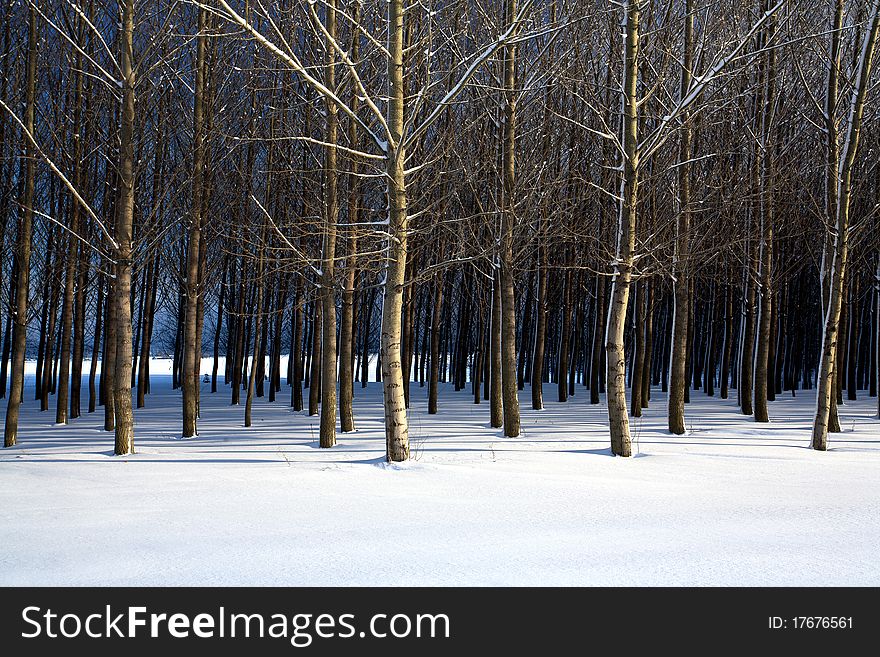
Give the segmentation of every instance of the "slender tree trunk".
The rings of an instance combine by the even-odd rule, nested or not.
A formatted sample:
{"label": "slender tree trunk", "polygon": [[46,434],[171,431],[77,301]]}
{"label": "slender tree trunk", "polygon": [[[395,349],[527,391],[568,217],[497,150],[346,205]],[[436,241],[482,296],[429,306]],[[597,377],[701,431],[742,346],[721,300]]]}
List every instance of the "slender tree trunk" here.
{"label": "slender tree trunk", "polygon": [[114,367],[115,445],[115,455],[125,455],[134,453],[134,426],[131,395],[132,347],[131,280],[132,276],[132,240],[135,199],[135,164],[134,141],[135,109],[135,75],[132,61],[135,5],[134,0],[126,0],[123,5],[121,41],[122,105],[120,131],[119,198],[117,206],[115,239],[117,243],[116,254],[116,280],[113,286],[116,330]]}
{"label": "slender tree trunk", "polygon": [[567,377],[570,354],[569,347],[571,328],[571,297],[572,277],[570,269],[564,276],[564,288],[562,304],[562,316],[557,363],[557,389],[559,402],[566,402],[568,397],[568,384]]}
{"label": "slender tree trunk", "polygon": [[848,311],[849,323],[849,333],[848,337],[846,382],[847,398],[851,402],[857,400],[857,371],[858,337],[860,322],[859,301],[859,277],[853,274],[849,289],[849,307]]}
{"label": "slender tree trunk", "polygon": [[603,332],[607,310],[605,299],[606,282],[603,276],[599,275],[596,278],[596,290],[593,334],[592,357],[590,381],[590,403],[596,405],[600,403],[600,390],[601,386],[600,379],[602,366],[601,355],[603,348]]}
{"label": "slender tree trunk", "polygon": [[152,318],[155,308],[155,296],[154,292],[155,278],[159,274],[158,261],[155,266],[153,262],[158,260],[160,256],[156,253],[147,265],[147,277],[144,285],[145,293],[145,300],[141,315],[142,344],[138,362],[137,395],[136,407],[141,408],[145,406],[145,396],[147,389],[147,376],[151,343],[151,330]]}
{"label": "slender tree trunk", "polygon": [[733,344],[733,331],[734,327],[733,318],[733,293],[730,285],[725,285],[724,336],[724,342],[720,375],[721,387],[720,395],[721,399],[728,399],[729,395],[730,373],[730,368]]}
{"label": "slender tree trunk", "polygon": [[[543,397],[542,386],[544,371],[545,348],[547,325],[547,292],[548,282],[547,259],[547,250],[543,243],[539,241],[538,250],[539,255],[538,276],[535,317],[535,331],[532,364],[531,369],[531,385],[532,407],[535,411],[543,409]],[[545,213],[542,209],[542,223],[546,221]]]}
{"label": "slender tree trunk", "polygon": [[[517,437],[520,433],[520,416],[516,375],[516,305],[513,268],[514,262],[515,190],[515,163],[517,118],[516,41],[510,41],[505,47],[504,85],[506,97],[504,132],[503,165],[503,204],[501,238],[500,277],[500,296],[502,320],[501,336],[504,436]],[[507,25],[513,25],[517,13],[517,0],[507,0]]]}
{"label": "slender tree trunk", "polygon": [[[351,233],[347,242],[347,249],[345,287],[343,294],[340,333],[339,403],[341,432],[347,433],[355,430],[353,407],[355,367],[354,358],[356,335],[356,311],[355,288],[357,280],[357,252],[358,248],[357,225],[360,221],[360,203],[359,166],[357,160],[353,159],[351,163],[351,172],[348,178],[348,222],[351,226]],[[356,121],[348,120],[348,141],[352,148],[358,147],[359,139]],[[358,61],[360,36],[355,29],[351,42],[350,55],[353,61]],[[359,108],[357,91],[352,94],[352,110],[356,113]],[[355,25],[358,21],[360,5],[355,3],[353,20]]]}
{"label": "slender tree trunk", "polygon": [[641,286],[637,285],[634,295],[635,313],[635,325],[634,329],[635,339],[635,352],[631,380],[631,416],[636,417],[642,417],[642,394],[643,390],[642,381],[645,359],[645,335],[644,328],[647,296],[644,282]]}
{"label": "slender tree trunk", "polygon": [[612,454],[622,456],[631,457],[631,443],[626,396],[626,361],[624,347],[624,337],[629,296],[635,252],[635,236],[637,215],[639,155],[638,148],[638,101],[637,97],[640,5],[636,3],[627,3],[625,7],[625,49],[623,84],[623,115],[622,119],[623,157],[617,249],[606,342],[608,387],[607,401]]}
{"label": "slender tree trunk", "polygon": [[386,458],[390,463],[409,460],[408,422],[403,391],[404,384],[401,357],[401,316],[407,254],[407,194],[405,176],[404,120],[406,91],[404,81],[404,0],[388,0],[388,78],[389,92],[387,124],[391,134],[391,140],[388,146],[386,176],[390,233],[384,290],[381,343],[382,376],[385,414],[386,442]]}
{"label": "slender tree trunk", "polygon": [[871,5],[868,24],[864,35],[852,92],[853,98],[848,117],[846,141],[837,174],[837,186],[836,229],[833,240],[832,260],[830,266],[829,301],[825,316],[821,361],[817,382],[817,409],[812,432],[812,449],[823,451],[827,449],[827,437],[832,404],[833,380],[836,374],[836,358],[840,313],[843,297],[843,283],[846,273],[848,253],[849,216],[852,187],[853,168],[860,139],[862,119],[869,87],[875,47],[880,19],[880,0],[874,0]]}
{"label": "slender tree trunk", "polygon": [[[35,154],[32,144],[26,143],[22,171],[25,182],[20,205],[16,250],[17,274],[14,311],[12,315],[13,324],[11,382],[5,422],[4,447],[16,446],[17,441],[19,415],[24,383],[24,371],[26,343],[29,285],[29,275],[32,241],[35,182]],[[28,40],[27,55],[25,126],[30,134],[34,134],[35,118],[37,57],[37,20],[36,11],[32,6],[28,12]]]}
{"label": "slender tree trunk", "polygon": [[203,179],[205,164],[205,131],[207,36],[206,32],[207,10],[201,6],[198,11],[198,26],[193,119],[193,170],[191,211],[189,221],[186,260],[186,303],[183,348],[182,388],[183,412],[183,437],[188,438],[197,434],[197,389],[199,385],[196,360],[201,358],[201,345],[196,344],[198,298],[201,293],[199,286],[199,255],[202,237]]}
{"label": "slender tree trunk", "polygon": [[747,258],[745,276],[745,292],[743,298],[744,325],[742,335],[742,347],[739,365],[739,381],[738,392],[741,406],[741,410],[744,415],[753,415],[752,395],[754,368],[755,334],[755,315],[756,295],[755,284],[752,280],[751,272],[754,271],[754,264],[758,257],[756,243],[753,239],[746,251]]}
{"label": "slender tree trunk", "polygon": [[[262,346],[261,341],[261,325],[263,310],[263,288],[264,256],[261,246],[258,255],[258,262],[256,284],[256,292],[255,315],[253,331],[253,357],[251,363],[250,375],[248,379],[248,384],[245,408],[244,427],[252,427],[252,412],[258,368]],[[264,227],[260,244],[264,244],[265,231]]]}
{"label": "slender tree trunk", "polygon": [[[223,320],[224,306],[226,299],[226,295],[228,268],[228,260],[224,258],[222,279],[220,284],[217,315],[213,344],[213,361],[211,381],[211,393],[217,392],[217,382],[219,363],[219,358],[220,344]],[[230,354],[230,345],[227,344],[227,359]]]}
{"label": "slender tree trunk", "polygon": [[501,380],[502,376],[502,356],[501,352],[502,332],[502,325],[499,275],[496,271],[493,284],[490,356],[491,361],[490,398],[490,426],[498,428],[503,426],[503,401]]}
{"label": "slender tree trunk", "polygon": [[[48,398],[52,385],[52,379],[53,365],[52,361],[57,313],[59,291],[57,282],[53,281],[50,285],[50,297],[47,301],[49,308],[49,319],[46,331],[46,342],[44,354],[43,375],[42,386],[38,386],[40,390],[41,411],[47,411],[49,408]],[[54,278],[54,272],[47,268],[48,275]]]}
{"label": "slender tree trunk", "polygon": [[[56,401],[56,424],[68,424],[70,352],[75,300],[74,296],[75,282],[78,276],[77,266],[78,262],[79,244],[77,237],[80,231],[80,204],[75,200],[71,200],[69,225],[71,234],[67,238],[68,251],[65,266],[65,282],[62,307],[62,318],[59,383]],[[78,52],[76,56],[75,91],[73,132],[74,146],[74,166],[73,183],[75,188],[79,189],[81,185],[82,140],[81,133],[83,94],[82,54]],[[75,23],[79,32],[81,18],[77,17]]]}
{"label": "slender tree trunk", "polygon": [[88,412],[91,413],[95,412],[97,399],[96,388],[96,380],[98,363],[101,358],[102,334],[102,320],[105,311],[103,309],[105,293],[103,283],[103,277],[99,277],[97,286],[96,297],[95,324],[93,334],[93,339],[92,354],[90,366],[89,387],[89,399]]}
{"label": "slender tree trunk", "polygon": [[81,416],[81,407],[82,371],[85,346],[85,322],[87,298],[88,262],[87,247],[81,245],[77,256],[79,260],[78,273],[78,278],[75,290],[74,302],[75,312],[73,324],[71,381],[70,386],[70,412],[69,416],[72,420]]}
{"label": "slender tree trunk", "polygon": [[[653,354],[653,323],[654,301],[654,286],[649,279],[645,284],[647,292],[644,328],[645,353],[642,380],[642,389],[641,408],[648,408],[651,395],[651,377]],[[640,330],[639,325],[636,330]]]}
{"label": "slender tree trunk", "polygon": [[[762,154],[759,159],[762,168],[759,188],[761,201],[760,215],[761,225],[760,270],[760,314],[755,361],[754,400],[754,416],[756,422],[769,422],[768,401],[768,390],[770,383],[770,345],[772,329],[773,311],[772,265],[773,261],[774,201],[773,194],[774,184],[772,132],[772,124],[775,100],[775,68],[776,50],[772,48],[767,52],[766,80],[762,82],[763,88],[759,92],[759,103],[756,108],[756,116],[760,116],[758,134],[762,136],[758,149]],[[766,42],[772,38],[774,22],[771,17],[767,30]]]}
{"label": "slender tree trunk", "polygon": [[[687,348],[689,341],[688,328],[690,312],[690,253],[691,207],[690,168],[692,135],[688,112],[683,115],[679,151],[679,186],[678,208],[673,271],[674,309],[669,376],[668,411],[668,428],[670,433],[680,435],[685,433],[685,400],[688,383],[686,377]],[[687,0],[685,8],[685,31],[680,84],[680,97],[684,98],[690,87],[693,73],[694,15],[693,0]]]}
{"label": "slender tree trunk", "polygon": [[310,332],[311,346],[310,352],[308,385],[309,389],[309,403],[308,412],[309,416],[317,416],[319,411],[321,384],[321,331],[320,333],[322,310],[323,306],[318,299],[311,304],[313,315]]}
{"label": "slender tree trunk", "polygon": [[291,386],[291,405],[296,412],[303,411],[303,380],[302,353],[303,313],[302,309],[303,301],[300,292],[299,282],[297,284],[294,301],[293,316],[292,339],[293,349],[290,356],[293,360],[293,380]]}
{"label": "slender tree trunk", "polygon": [[369,380],[370,346],[371,346],[370,339],[372,331],[372,318],[376,295],[377,295],[376,288],[372,288],[370,292],[363,295],[364,299],[365,307],[362,313],[363,317],[362,326],[361,388],[366,388]]}
{"label": "slender tree trunk", "polygon": [[234,335],[235,341],[234,356],[232,364],[231,377],[231,405],[240,405],[240,393],[242,385],[242,363],[245,341],[245,318],[244,314],[246,290],[244,280],[244,275],[242,274],[239,284],[238,299],[238,305],[236,313],[235,330]]}
{"label": "slender tree trunk", "polygon": [[[325,142],[329,145],[324,148],[325,216],[321,287],[322,320],[321,417],[319,435],[319,443],[322,448],[333,447],[336,443],[337,369],[335,270],[335,260],[339,206],[338,197],[338,168],[336,144],[338,129],[338,109],[336,103],[327,99],[325,106],[326,125]],[[334,48],[328,43],[326,49],[325,76],[324,83],[327,88],[335,91],[335,64],[336,56]],[[336,39],[336,0],[325,0],[326,26],[329,41]],[[348,355],[347,353],[341,369],[348,369]]]}
{"label": "slender tree trunk", "polygon": [[440,342],[441,314],[443,302],[443,278],[441,273],[436,273],[434,279],[434,296],[431,323],[430,338],[430,370],[429,379],[428,414],[438,414],[438,400],[440,365]]}

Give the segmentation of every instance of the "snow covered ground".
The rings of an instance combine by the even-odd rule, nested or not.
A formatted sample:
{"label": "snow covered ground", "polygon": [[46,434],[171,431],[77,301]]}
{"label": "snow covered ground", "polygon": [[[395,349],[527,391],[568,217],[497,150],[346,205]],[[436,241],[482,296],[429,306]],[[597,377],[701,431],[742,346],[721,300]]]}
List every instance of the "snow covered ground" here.
{"label": "snow covered ground", "polygon": [[426,415],[426,388],[412,387],[411,434],[413,462],[393,468],[385,464],[380,386],[356,387],[356,434],[339,436],[339,446],[328,451],[317,448],[317,419],[291,412],[287,386],[276,404],[256,400],[253,428],[243,428],[243,407],[229,407],[229,388],[212,396],[203,384],[201,433],[197,439],[180,440],[180,400],[168,377],[156,374],[146,408],[136,412],[136,456],[112,457],[112,435],[102,431],[102,412],[85,416],[66,427],[54,427],[54,410],[41,414],[28,386],[18,445],[0,453],[0,585],[880,585],[880,432],[875,399],[864,399],[841,408],[844,433],[833,437],[827,454],[807,449],[813,396],[783,397],[771,405],[772,424],[761,427],[737,414],[736,403],[694,393],[685,437],[665,433],[665,398],[657,391],[644,418],[633,423],[635,459],[610,457],[604,406],[592,407],[582,389],[566,404],[555,403],[555,386],[547,386],[545,411],[531,411],[528,388],[521,396],[524,436],[510,440],[488,426],[488,404],[474,405],[469,392],[442,387],[439,416]]}

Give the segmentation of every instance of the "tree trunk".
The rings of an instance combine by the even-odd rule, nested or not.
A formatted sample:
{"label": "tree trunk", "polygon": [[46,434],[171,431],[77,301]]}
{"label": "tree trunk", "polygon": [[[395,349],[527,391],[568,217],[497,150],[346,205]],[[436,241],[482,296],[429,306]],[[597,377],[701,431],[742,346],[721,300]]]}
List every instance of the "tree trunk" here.
{"label": "tree trunk", "polygon": [[[355,431],[353,411],[354,381],[354,358],[357,322],[355,317],[356,313],[355,287],[357,280],[357,252],[358,246],[357,225],[360,221],[360,204],[359,165],[357,159],[352,159],[351,172],[348,178],[348,222],[351,226],[351,234],[348,239],[347,248],[345,287],[343,294],[340,333],[339,403],[341,431],[346,433]],[[348,120],[348,140],[351,147],[355,149],[360,141],[356,121]],[[350,55],[353,61],[358,61],[360,36],[355,29],[351,42]],[[352,95],[352,109],[356,114],[359,108],[358,96],[356,90]],[[357,24],[359,17],[359,4],[353,7],[353,23]]]}
{"label": "tree trunk", "polygon": [[626,395],[626,361],[624,347],[624,337],[635,248],[635,236],[637,215],[639,155],[638,148],[638,101],[637,94],[638,70],[640,4],[628,2],[625,6],[625,51],[623,85],[623,157],[617,249],[606,340],[608,390],[607,401],[612,454],[622,456],[631,457],[631,442]]}
{"label": "tree trunk", "polygon": [[572,277],[570,269],[564,276],[564,290],[562,304],[562,315],[557,364],[557,389],[559,402],[566,402],[568,398],[568,385],[567,376],[570,356],[569,349],[571,326],[571,297]]}
{"label": "tree trunk", "polygon": [[[253,357],[251,363],[250,375],[248,379],[248,384],[245,408],[244,424],[246,428],[252,426],[252,409],[255,392],[258,364],[262,347],[261,340],[262,335],[261,328],[263,309],[263,289],[264,255],[261,246],[258,255],[258,262],[256,284],[256,301],[254,305],[255,313],[253,332]],[[262,237],[265,238],[265,226],[262,231]],[[264,243],[262,238],[260,244]]]}
{"label": "tree trunk", "polygon": [[[653,322],[654,300],[654,285],[648,280],[645,284],[647,292],[644,328],[645,353],[642,380],[642,389],[641,408],[648,408],[651,395],[651,378],[653,354]],[[639,325],[636,330],[640,330]]]}
{"label": "tree trunk", "polygon": [[93,333],[93,337],[92,356],[90,365],[89,388],[89,401],[88,412],[91,413],[95,412],[97,399],[96,388],[96,380],[98,363],[100,358],[100,352],[102,344],[102,319],[104,315],[103,309],[105,293],[103,287],[103,277],[99,277],[97,286],[96,295],[95,325]]}
{"label": "tree trunk", "polygon": [[636,290],[634,294],[635,314],[635,324],[634,328],[635,340],[635,351],[631,379],[631,416],[636,417],[642,417],[642,394],[643,390],[642,381],[645,359],[645,335],[644,328],[647,297],[645,283],[640,286],[636,285]]}
{"label": "tree trunk", "polygon": [[321,387],[321,342],[322,310],[323,306],[317,298],[311,305],[313,316],[310,332],[311,342],[308,385],[309,389],[309,403],[308,412],[309,416],[318,416]]}
{"label": "tree trunk", "polygon": [[596,405],[600,403],[600,390],[601,386],[600,379],[602,366],[601,355],[603,347],[603,332],[607,315],[607,309],[605,299],[606,280],[599,274],[596,278],[596,287],[592,353],[592,358],[590,380],[590,403]]}
{"label": "tree trunk", "polygon": [[443,301],[443,278],[441,273],[436,273],[434,279],[434,297],[431,321],[430,340],[430,366],[428,400],[428,414],[438,414],[438,402],[440,359],[440,344],[441,313]]}
{"label": "tree trunk", "polygon": [[[679,189],[676,237],[674,242],[673,269],[674,310],[669,377],[668,408],[668,428],[670,433],[680,435],[685,433],[685,400],[688,383],[686,377],[687,348],[689,341],[688,328],[690,312],[690,246],[691,206],[690,169],[692,132],[690,127],[689,112],[683,114],[679,153]],[[680,84],[680,98],[684,97],[690,89],[693,67],[694,25],[693,0],[687,0],[685,8],[685,27]]]}
{"label": "tree trunk", "polygon": [[827,437],[832,403],[833,383],[837,368],[836,358],[840,313],[843,297],[843,283],[846,273],[848,253],[849,216],[852,187],[853,168],[859,143],[863,113],[870,82],[871,72],[880,18],[880,0],[874,0],[871,5],[869,24],[863,39],[853,90],[853,98],[849,113],[844,151],[841,156],[837,174],[837,207],[832,256],[830,267],[829,301],[825,316],[821,361],[817,382],[817,409],[812,432],[812,449],[823,451],[827,449]]}
{"label": "tree trunk", "polygon": [[204,185],[203,178],[205,163],[205,119],[207,75],[206,65],[207,57],[207,10],[201,6],[198,11],[198,26],[193,119],[193,164],[192,197],[186,257],[186,304],[183,343],[182,394],[183,412],[182,437],[187,438],[197,435],[197,392],[199,385],[197,360],[201,360],[201,345],[196,343],[197,333],[198,298],[202,292],[199,285],[200,250],[202,238],[202,217]]}
{"label": "tree trunk", "polygon": [[296,412],[301,412],[303,408],[303,378],[302,353],[303,331],[303,301],[298,281],[294,297],[292,337],[293,349],[289,357],[293,359],[293,380],[291,386],[291,405]]}
{"label": "tree trunk", "polygon": [[[71,200],[69,224],[71,235],[67,236],[67,261],[65,265],[65,282],[62,306],[59,385],[56,401],[56,424],[68,424],[68,416],[71,337],[75,303],[74,293],[75,281],[79,274],[77,266],[78,262],[80,222],[80,206],[77,200]],[[82,137],[81,133],[83,94],[82,54],[78,52],[76,56],[75,91],[73,131],[74,147],[73,160],[74,164],[73,185],[78,190],[81,185]],[[82,21],[77,15],[75,22],[78,32]]]}
{"label": "tree trunk", "polygon": [[[20,204],[18,230],[15,255],[18,273],[16,283],[15,304],[12,319],[14,323],[12,342],[12,371],[4,434],[4,447],[16,446],[20,408],[24,384],[24,368],[25,360],[29,286],[29,275],[32,241],[35,182],[35,154],[32,144],[26,143],[23,164],[24,188]],[[37,59],[37,20],[36,11],[32,6],[28,13],[28,32],[25,127],[30,133],[34,134],[35,116]]]}
{"label": "tree trunk", "polygon": [[859,277],[853,274],[849,289],[849,307],[848,311],[849,325],[847,355],[847,367],[846,375],[847,400],[852,401],[857,400],[857,365],[858,343],[858,331],[860,323],[859,300]]}
{"label": "tree trunk", "polygon": [[122,104],[120,133],[119,199],[117,207],[115,239],[117,243],[116,256],[116,279],[113,289],[115,299],[116,347],[114,374],[115,436],[115,455],[125,455],[134,453],[134,428],[131,393],[132,349],[131,281],[132,275],[132,240],[135,199],[135,165],[134,140],[135,106],[135,76],[133,62],[134,0],[125,0],[123,7],[121,41]]}
{"label": "tree trunk", "polygon": [[[504,86],[506,96],[503,159],[503,204],[501,238],[500,279],[502,326],[501,338],[504,435],[508,437],[517,437],[520,433],[520,416],[516,375],[517,358],[516,353],[516,305],[513,268],[514,256],[513,252],[515,216],[515,165],[517,114],[516,63],[516,41],[510,41],[505,46]],[[517,0],[507,0],[507,25],[513,25],[517,12]]]}
{"label": "tree trunk", "polygon": [[[767,52],[766,80],[761,83],[765,87],[759,90],[756,114],[759,118],[759,133],[762,142],[756,148],[761,154],[758,159],[761,164],[760,196],[761,241],[760,252],[760,314],[755,361],[754,400],[754,416],[756,422],[769,422],[768,401],[768,388],[770,384],[770,347],[773,313],[773,295],[772,280],[774,213],[774,180],[772,144],[772,119],[775,108],[775,66],[776,50],[772,48]],[[769,42],[772,38],[774,22],[771,17],[763,43]]]}
{"label": "tree trunk", "polygon": [[[547,259],[547,250],[542,242],[538,244],[539,255],[537,292],[535,314],[535,330],[533,356],[531,370],[531,385],[532,407],[535,411],[543,409],[543,402],[542,383],[543,383],[547,317],[547,292],[548,282]],[[542,222],[546,220],[542,210]]]}
{"label": "tree trunk", "polygon": [[382,376],[385,413],[386,445],[386,459],[390,462],[407,461],[410,453],[407,416],[403,391],[404,384],[401,357],[401,315],[407,253],[407,194],[405,177],[404,116],[406,92],[404,81],[404,0],[388,0],[388,79],[389,91],[387,124],[391,134],[386,161],[386,177],[389,218],[388,256],[384,289],[381,344]]}

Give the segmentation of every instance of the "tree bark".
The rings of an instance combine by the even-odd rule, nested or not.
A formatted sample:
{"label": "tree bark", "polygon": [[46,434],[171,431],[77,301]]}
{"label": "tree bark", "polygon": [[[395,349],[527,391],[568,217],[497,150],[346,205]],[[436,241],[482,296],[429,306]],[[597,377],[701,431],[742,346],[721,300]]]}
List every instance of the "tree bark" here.
{"label": "tree bark", "polygon": [[123,5],[121,41],[122,104],[120,134],[119,200],[117,206],[115,239],[117,243],[116,256],[116,280],[113,289],[115,300],[116,342],[114,391],[115,419],[115,455],[125,455],[134,453],[134,423],[131,392],[132,350],[131,280],[132,276],[132,240],[135,200],[135,171],[134,134],[135,112],[135,75],[133,62],[134,0],[126,0]]}
{"label": "tree bark", "polygon": [[874,0],[871,5],[869,21],[864,35],[852,92],[853,98],[848,117],[847,134],[837,173],[837,206],[832,261],[830,267],[829,301],[825,317],[820,368],[817,380],[817,409],[814,421],[811,444],[814,450],[826,451],[832,401],[833,385],[837,364],[836,360],[840,313],[843,297],[843,283],[846,273],[848,254],[849,217],[852,186],[853,168],[860,139],[862,119],[869,87],[875,47],[880,19],[880,0]]}
{"label": "tree bark", "polygon": [[[516,305],[513,267],[514,255],[513,251],[515,216],[515,168],[517,113],[516,64],[516,41],[510,41],[505,46],[504,84],[506,98],[504,132],[503,167],[503,202],[500,271],[502,330],[501,342],[504,427],[504,436],[517,437],[520,433],[520,416],[516,375],[517,358],[516,353]],[[517,0],[507,0],[507,25],[513,25],[517,12]]]}
{"label": "tree bark", "polygon": [[[19,416],[24,384],[24,371],[26,343],[29,285],[29,274],[32,243],[35,179],[35,155],[33,146],[27,141],[25,148],[23,167],[24,187],[20,205],[16,252],[17,273],[14,311],[12,315],[13,326],[12,347],[12,370],[4,433],[4,447],[16,446],[17,441]],[[37,51],[37,20],[36,11],[32,6],[28,13],[28,37],[25,91],[26,95],[25,126],[30,133],[34,134],[36,95]]]}
{"label": "tree bark", "polygon": [[430,338],[430,366],[428,400],[428,414],[437,414],[438,410],[439,377],[440,371],[440,339],[441,315],[443,300],[443,279],[442,274],[438,272],[434,278],[434,296],[431,323]]}
{"label": "tree bark", "polygon": [[[670,433],[680,435],[685,433],[685,400],[687,384],[686,371],[687,349],[689,341],[688,330],[690,310],[690,252],[691,210],[690,165],[692,145],[692,134],[688,111],[682,117],[683,124],[679,147],[679,189],[676,237],[674,242],[673,269],[674,310],[669,377],[668,408],[668,428]],[[693,73],[694,19],[693,0],[687,0],[685,8],[685,31],[680,83],[680,97],[684,97],[690,87]]]}
{"label": "tree bark", "polygon": [[[67,238],[67,260],[65,264],[65,282],[62,306],[62,316],[59,382],[56,403],[56,424],[67,424],[69,416],[68,406],[69,400],[70,356],[75,300],[74,295],[75,281],[78,277],[79,248],[80,216],[80,205],[74,198],[70,203],[70,216],[68,224],[71,234]],[[74,148],[73,159],[74,165],[73,186],[79,190],[81,183],[82,137],[81,139],[83,94],[82,54],[78,52],[76,56],[75,71],[75,90],[73,132]],[[75,22],[78,32],[82,21],[77,15]]]}
{"label": "tree bark", "polygon": [[[543,398],[542,385],[543,381],[547,319],[547,292],[548,282],[547,259],[547,250],[543,243],[543,234],[538,245],[538,277],[535,316],[535,330],[532,365],[531,370],[531,386],[532,408],[536,410],[543,410]],[[542,226],[546,219],[546,213],[542,209]]]}
{"label": "tree bark", "polygon": [[636,3],[628,3],[624,6],[625,52],[624,56],[622,133],[623,137],[623,159],[616,257],[606,340],[608,390],[607,401],[612,454],[626,457],[631,456],[631,442],[626,395],[626,365],[624,337],[635,249],[635,236],[637,215],[639,159],[638,144],[638,101],[637,97],[640,5]]}
{"label": "tree bark", "polygon": [[185,439],[197,435],[197,401],[199,382],[198,362],[201,358],[201,344],[197,344],[198,297],[202,292],[199,285],[199,270],[202,235],[202,216],[204,187],[203,178],[205,166],[205,119],[207,76],[206,64],[207,58],[207,10],[201,6],[198,11],[198,25],[193,118],[193,164],[192,197],[186,257],[186,303],[183,348],[182,388],[183,420],[182,434]]}
{"label": "tree bark", "polygon": [[385,415],[386,443],[386,459],[390,462],[407,461],[410,454],[407,416],[403,391],[403,375],[401,359],[401,315],[407,253],[407,235],[408,225],[405,168],[406,151],[403,143],[404,135],[406,89],[404,85],[404,0],[388,0],[388,56],[387,60],[388,92],[388,126],[391,138],[388,147],[386,161],[386,178],[389,215],[389,237],[383,304],[381,346],[381,364]]}
{"label": "tree bark", "polygon": [[501,351],[502,329],[500,290],[500,275],[496,272],[493,281],[492,308],[490,347],[490,427],[499,428],[503,426],[503,415],[502,374],[502,355]]}
{"label": "tree bark", "polygon": [[631,416],[636,417],[642,417],[642,395],[643,389],[642,380],[645,363],[645,333],[644,328],[647,299],[646,287],[643,283],[641,286],[637,285],[634,295],[635,313],[635,324],[634,328],[635,340],[635,351],[631,379]]}

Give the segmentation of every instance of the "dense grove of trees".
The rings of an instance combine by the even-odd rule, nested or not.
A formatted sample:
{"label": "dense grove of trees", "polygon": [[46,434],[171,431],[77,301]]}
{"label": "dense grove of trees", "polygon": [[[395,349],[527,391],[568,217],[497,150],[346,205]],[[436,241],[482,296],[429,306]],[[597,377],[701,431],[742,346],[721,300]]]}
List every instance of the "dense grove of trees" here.
{"label": "dense grove of trees", "polygon": [[[2,219],[0,395],[8,399],[4,445],[17,444],[26,358],[36,358],[36,399],[63,424],[102,407],[118,455],[134,451],[134,408],[149,404],[151,353],[173,356],[173,386],[181,388],[183,436],[197,434],[201,394],[228,394],[250,426],[255,396],[321,416],[320,446],[329,447],[357,425],[351,401],[369,377],[383,381],[388,460],[408,459],[407,411],[413,386],[427,386],[428,413],[438,413],[438,385],[445,381],[486,406],[491,423],[512,438],[520,434],[518,391],[530,385],[532,407],[544,406],[541,382],[555,382],[559,403],[579,394],[607,404],[612,452],[630,456],[629,416],[640,416],[658,389],[668,394],[668,430],[684,434],[691,394],[718,395],[758,423],[770,420],[774,397],[816,387],[818,401],[811,445],[822,451],[838,425],[836,405],[877,391],[880,284],[880,133],[876,57],[880,0],[417,0],[3,0],[0,45],[0,212]],[[201,357],[213,356],[213,368],[201,371]]]}

